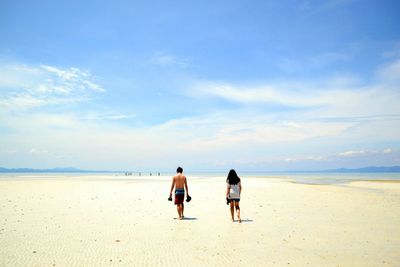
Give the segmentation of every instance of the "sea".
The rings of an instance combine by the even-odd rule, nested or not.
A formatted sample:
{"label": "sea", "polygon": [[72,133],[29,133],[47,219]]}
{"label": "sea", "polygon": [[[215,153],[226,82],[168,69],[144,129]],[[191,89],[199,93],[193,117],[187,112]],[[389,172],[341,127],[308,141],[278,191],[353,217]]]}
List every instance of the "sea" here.
{"label": "sea", "polygon": [[[307,184],[346,184],[353,181],[400,181],[400,172],[395,172],[387,173],[381,172],[377,173],[365,172],[359,173],[355,172],[343,173],[311,172],[242,172],[238,171],[238,175],[243,178],[266,179],[282,179],[296,183]],[[54,180],[61,179],[70,179],[83,178],[89,180],[93,179],[112,180],[127,180],[131,179],[136,180],[140,179],[147,180],[154,180],[165,179],[174,175],[175,174],[171,172],[96,172],[92,173],[88,172],[71,172],[63,173],[36,172],[32,173],[0,173],[0,180],[15,180],[38,179]],[[188,178],[195,179],[208,179],[216,177],[226,177],[228,172],[186,172],[185,174]]]}

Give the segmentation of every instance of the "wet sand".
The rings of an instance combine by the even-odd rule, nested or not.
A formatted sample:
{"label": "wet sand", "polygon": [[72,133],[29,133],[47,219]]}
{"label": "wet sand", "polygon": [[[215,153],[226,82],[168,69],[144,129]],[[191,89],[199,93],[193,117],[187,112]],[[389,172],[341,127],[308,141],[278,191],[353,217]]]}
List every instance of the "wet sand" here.
{"label": "wet sand", "polygon": [[186,221],[175,220],[177,213],[174,205],[167,200],[170,186],[170,177],[114,177],[86,176],[76,177],[21,179],[0,179],[0,266],[214,266],[400,266],[400,184],[377,181],[354,182],[343,185],[314,185],[296,184],[277,179],[244,178],[241,206],[243,223],[231,223],[228,206],[225,201],[225,178],[189,179],[189,189],[193,200],[185,206]]}

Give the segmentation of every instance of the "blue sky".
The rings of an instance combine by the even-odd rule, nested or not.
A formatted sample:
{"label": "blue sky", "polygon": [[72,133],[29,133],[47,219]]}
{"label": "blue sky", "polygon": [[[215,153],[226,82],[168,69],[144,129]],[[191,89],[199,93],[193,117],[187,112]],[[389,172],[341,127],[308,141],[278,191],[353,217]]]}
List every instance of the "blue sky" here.
{"label": "blue sky", "polygon": [[71,166],[89,169],[171,170],[180,164],[190,170],[223,170],[231,168],[242,170],[310,170],[343,167],[359,167],[371,165],[400,165],[400,11],[399,1],[367,1],[334,0],[326,1],[117,1],[0,1],[0,166],[45,168],[60,166]]}

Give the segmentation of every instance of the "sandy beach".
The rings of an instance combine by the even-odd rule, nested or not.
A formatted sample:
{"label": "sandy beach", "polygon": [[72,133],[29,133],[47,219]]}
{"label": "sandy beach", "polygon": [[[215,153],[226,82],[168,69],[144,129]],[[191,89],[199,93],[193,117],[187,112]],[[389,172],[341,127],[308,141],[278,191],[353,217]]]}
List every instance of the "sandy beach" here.
{"label": "sandy beach", "polygon": [[186,221],[176,220],[177,215],[175,206],[167,201],[170,184],[170,177],[141,177],[85,176],[65,177],[59,176],[55,178],[12,178],[0,180],[0,266],[252,266],[400,266],[400,183],[372,181],[368,182],[359,181],[341,185],[310,185],[293,183],[282,179],[244,178],[241,206],[243,223],[231,223],[228,207],[225,201],[225,177],[205,178],[188,177],[190,194],[194,199],[185,206]]}

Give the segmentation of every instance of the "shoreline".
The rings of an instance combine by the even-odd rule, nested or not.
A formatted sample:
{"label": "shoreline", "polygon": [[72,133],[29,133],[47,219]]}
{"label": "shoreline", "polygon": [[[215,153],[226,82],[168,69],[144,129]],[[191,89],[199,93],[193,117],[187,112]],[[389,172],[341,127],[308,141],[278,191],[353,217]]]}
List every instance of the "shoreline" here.
{"label": "shoreline", "polygon": [[[370,182],[393,183],[400,183],[400,174],[392,177],[388,176],[384,176],[380,173],[368,174],[369,175],[359,174],[359,176],[350,173],[346,176],[342,174],[337,175],[333,174],[328,175],[324,174],[317,176],[314,174],[307,175],[303,173],[295,175],[287,175],[279,176],[273,175],[269,176],[265,175],[255,176],[250,176],[242,175],[243,178],[248,179],[252,179],[276,181],[286,181],[294,184],[317,185],[343,185],[355,182]],[[124,181],[153,181],[170,180],[172,176],[166,175],[149,175],[135,176],[137,175],[126,176],[123,174],[113,174],[105,173],[101,174],[89,173],[76,174],[62,173],[46,173],[42,174],[38,173],[33,173],[29,174],[23,173],[15,173],[11,175],[2,173],[0,176],[0,181],[15,180],[13,181],[34,180],[68,180],[66,181],[80,180],[97,181],[95,180]],[[227,178],[221,174],[203,176],[186,174],[190,180],[204,180],[217,179],[223,180]],[[381,176],[383,178],[376,179]],[[377,177],[370,177],[373,175]]]}

